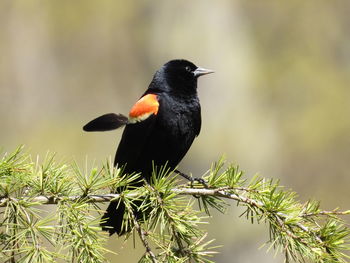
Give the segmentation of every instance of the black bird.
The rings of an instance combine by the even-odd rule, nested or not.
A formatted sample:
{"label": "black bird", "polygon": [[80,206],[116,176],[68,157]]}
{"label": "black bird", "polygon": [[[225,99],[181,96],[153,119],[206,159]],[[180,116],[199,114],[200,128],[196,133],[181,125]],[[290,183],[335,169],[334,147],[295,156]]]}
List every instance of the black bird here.
{"label": "black bird", "polygon": [[[197,94],[197,77],[214,72],[210,70],[201,68],[186,60],[171,60],[161,67],[155,74],[147,90],[136,103],[129,113],[129,117],[112,113],[101,116],[91,121],[82,128],[86,131],[103,131],[116,129],[122,126],[126,125],[116,153],[114,165],[125,166],[125,173],[140,172],[145,180],[149,181],[154,166],[161,166],[166,164],[170,169],[175,169],[189,149],[195,137],[199,135],[201,127],[201,112],[200,103]],[[127,230],[122,228],[123,216],[125,208],[122,202],[111,202],[103,218],[102,228],[111,234],[123,235]],[[115,191],[120,192],[121,188]]]}

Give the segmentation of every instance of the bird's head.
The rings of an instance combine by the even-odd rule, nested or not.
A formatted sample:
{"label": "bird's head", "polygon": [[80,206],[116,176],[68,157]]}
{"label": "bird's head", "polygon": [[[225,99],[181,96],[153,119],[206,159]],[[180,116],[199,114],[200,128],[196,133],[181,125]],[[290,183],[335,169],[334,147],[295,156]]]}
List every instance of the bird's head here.
{"label": "bird's head", "polygon": [[155,77],[161,79],[166,82],[166,86],[167,91],[179,93],[184,93],[186,94],[196,92],[197,86],[197,81],[198,77],[208,74],[213,73],[214,71],[196,66],[196,65],[189,61],[181,59],[175,59],[177,60],[172,60],[168,62],[157,72]]}

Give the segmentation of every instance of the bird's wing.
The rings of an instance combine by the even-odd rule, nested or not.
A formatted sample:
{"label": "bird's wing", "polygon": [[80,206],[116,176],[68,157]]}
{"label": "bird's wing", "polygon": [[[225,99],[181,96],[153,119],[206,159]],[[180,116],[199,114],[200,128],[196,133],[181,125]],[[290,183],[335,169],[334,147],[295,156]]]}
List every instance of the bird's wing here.
{"label": "bird's wing", "polygon": [[158,96],[154,94],[146,94],[139,99],[131,109],[129,113],[129,122],[125,128],[120,142],[117,151],[115,158],[115,165],[127,165],[126,173],[128,171],[132,172],[138,169],[137,165],[139,165],[139,159],[140,155],[144,148],[146,142],[154,128],[157,119],[157,115],[159,107],[159,103]]}
{"label": "bird's wing", "polygon": [[96,118],[88,123],[83,127],[83,130],[88,132],[97,131],[107,131],[117,129],[122,126],[127,124],[128,122],[128,117],[125,116],[121,114],[109,113]]}
{"label": "bird's wing", "polygon": [[159,103],[157,95],[153,94],[146,94],[139,99],[131,109],[129,113],[129,122],[132,123],[136,123],[145,120],[152,115],[157,115],[159,107]]}

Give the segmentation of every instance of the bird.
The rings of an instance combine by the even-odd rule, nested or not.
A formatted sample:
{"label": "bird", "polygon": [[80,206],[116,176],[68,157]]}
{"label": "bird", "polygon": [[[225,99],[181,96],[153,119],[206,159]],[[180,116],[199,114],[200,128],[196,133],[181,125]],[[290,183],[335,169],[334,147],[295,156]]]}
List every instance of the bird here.
{"label": "bird", "polygon": [[[150,182],[152,172],[155,167],[167,166],[167,168],[175,170],[200,132],[201,128],[201,108],[197,90],[198,77],[215,72],[214,71],[200,67],[185,59],[174,59],[166,63],[154,74],[153,78],[146,91],[132,107],[128,117],[122,114],[108,113],[96,118],[88,123],[83,127],[83,131],[109,131],[125,126],[115,157],[114,166],[123,167],[125,174],[140,173],[142,178]],[[110,235],[116,234],[120,236],[130,231],[123,226],[123,216],[125,209],[124,203],[115,201],[110,203],[101,221],[102,230],[108,231]],[[116,189],[117,194],[123,189]],[[186,177],[186,175],[176,170],[180,174]],[[141,186],[138,181],[135,186]]]}

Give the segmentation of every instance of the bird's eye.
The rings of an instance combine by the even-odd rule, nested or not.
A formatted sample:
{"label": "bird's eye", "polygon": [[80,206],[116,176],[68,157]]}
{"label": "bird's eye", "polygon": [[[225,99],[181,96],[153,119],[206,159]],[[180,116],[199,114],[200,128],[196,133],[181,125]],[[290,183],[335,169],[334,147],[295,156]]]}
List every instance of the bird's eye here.
{"label": "bird's eye", "polygon": [[186,71],[191,72],[192,71],[191,68],[192,67],[186,66],[185,69]]}

